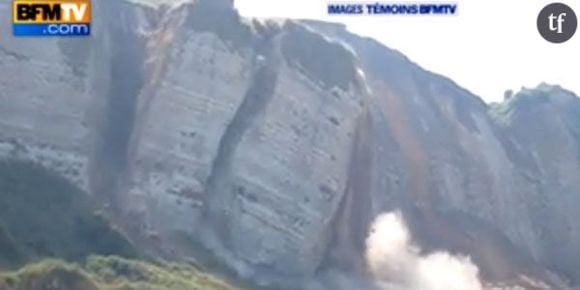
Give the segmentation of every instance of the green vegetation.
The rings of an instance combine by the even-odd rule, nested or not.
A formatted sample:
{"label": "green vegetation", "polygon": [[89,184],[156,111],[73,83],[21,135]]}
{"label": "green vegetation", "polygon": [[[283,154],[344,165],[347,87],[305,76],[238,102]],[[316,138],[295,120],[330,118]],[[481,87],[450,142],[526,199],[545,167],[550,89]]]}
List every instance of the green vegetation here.
{"label": "green vegetation", "polygon": [[512,111],[511,106],[508,104],[510,100],[507,100],[502,103],[494,103],[490,105],[489,114],[492,119],[493,120],[499,125],[503,127],[507,127],[510,123],[511,125]]}
{"label": "green vegetation", "polygon": [[119,289],[133,290],[149,289],[154,290],[187,289],[227,290],[235,288],[213,277],[203,273],[197,268],[191,265],[161,262],[150,263],[139,261],[131,261],[126,259],[115,257],[91,257],[86,264],[86,269],[95,275],[99,280],[109,285],[123,285]]}
{"label": "green vegetation", "polygon": [[103,214],[96,212],[90,197],[65,179],[42,167],[28,162],[0,160],[0,290],[197,290],[232,290],[237,289],[209,275],[190,265],[138,260],[140,255],[123,233],[112,225]]}
{"label": "green vegetation", "polygon": [[535,89],[523,89],[517,93],[505,98],[503,102],[491,104],[489,112],[491,117],[500,125],[505,127],[510,125],[514,114],[518,111],[523,110],[525,111],[533,109],[536,105],[544,103],[549,101],[549,91],[543,87],[539,87]]}
{"label": "green vegetation", "polygon": [[10,161],[0,161],[0,226],[0,252],[0,257],[9,257],[3,262],[28,261],[46,257],[56,257],[71,261],[82,260],[88,256],[94,254],[133,257],[137,255],[136,251],[126,237],[109,223],[107,219],[93,208],[88,195],[63,178],[37,165],[28,162]]}
{"label": "green vegetation", "polygon": [[63,262],[54,260],[47,260],[40,263],[30,265],[18,271],[7,274],[0,274],[0,289],[5,290],[43,290],[47,289],[70,290],[98,290],[99,288],[92,278],[81,269],[75,266],[67,264]]}
{"label": "green vegetation", "polygon": [[0,290],[43,290],[47,289],[62,290],[233,290],[237,289],[222,281],[202,273],[193,266],[158,262],[152,263],[137,261],[116,257],[91,256],[85,264],[75,264],[67,263],[57,260],[47,260],[27,266],[17,271],[0,275]]}

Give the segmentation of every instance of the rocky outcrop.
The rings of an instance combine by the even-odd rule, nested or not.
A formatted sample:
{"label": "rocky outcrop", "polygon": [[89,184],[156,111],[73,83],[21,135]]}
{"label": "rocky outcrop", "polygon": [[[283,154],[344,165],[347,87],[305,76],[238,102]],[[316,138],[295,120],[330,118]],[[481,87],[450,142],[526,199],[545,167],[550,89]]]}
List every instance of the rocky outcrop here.
{"label": "rocky outcrop", "polygon": [[[123,226],[153,252],[178,259],[208,253],[241,276],[261,284],[281,284],[297,289],[320,277],[332,277],[334,271],[369,280],[363,256],[366,236],[373,219],[383,212],[401,210],[420,246],[427,251],[444,250],[471,256],[486,281],[521,284],[530,277],[554,288],[580,283],[580,227],[573,222],[579,218],[580,195],[578,191],[580,102],[573,93],[547,85],[518,93],[505,102],[491,107],[447,78],[423,70],[401,54],[374,41],[348,33],[342,26],[309,21],[263,22],[241,18],[228,1],[163,2],[102,0],[94,4],[94,35],[89,39],[0,39],[0,156],[35,160],[63,174],[100,199]],[[11,7],[0,3],[0,11],[8,11]],[[7,21],[0,29],[9,35]]]}

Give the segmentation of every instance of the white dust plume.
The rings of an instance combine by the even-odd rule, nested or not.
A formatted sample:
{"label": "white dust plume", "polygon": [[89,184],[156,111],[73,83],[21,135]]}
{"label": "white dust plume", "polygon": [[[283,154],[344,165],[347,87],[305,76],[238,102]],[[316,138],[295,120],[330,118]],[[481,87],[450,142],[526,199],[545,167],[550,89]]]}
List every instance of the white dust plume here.
{"label": "white dust plume", "polygon": [[387,213],[376,217],[366,242],[366,261],[370,270],[382,288],[386,290],[482,290],[482,284],[479,278],[479,270],[468,257],[456,256],[446,252],[438,252],[422,255],[419,248],[413,244],[409,231],[400,213]]}

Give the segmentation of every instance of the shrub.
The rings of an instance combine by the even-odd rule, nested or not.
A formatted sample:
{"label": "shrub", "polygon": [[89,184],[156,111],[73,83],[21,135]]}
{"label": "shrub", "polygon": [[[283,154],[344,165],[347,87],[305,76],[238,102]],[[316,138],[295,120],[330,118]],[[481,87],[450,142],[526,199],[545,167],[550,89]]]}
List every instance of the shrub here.
{"label": "shrub", "polygon": [[0,285],[4,284],[5,290],[44,290],[48,289],[61,290],[99,290],[97,284],[79,267],[55,260],[47,260],[36,264],[29,265],[14,273],[7,275],[0,279]]}

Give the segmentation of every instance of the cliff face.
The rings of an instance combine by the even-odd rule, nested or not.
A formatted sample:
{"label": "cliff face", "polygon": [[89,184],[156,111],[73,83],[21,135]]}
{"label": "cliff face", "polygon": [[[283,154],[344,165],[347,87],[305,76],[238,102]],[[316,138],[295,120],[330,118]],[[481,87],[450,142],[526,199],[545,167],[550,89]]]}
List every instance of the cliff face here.
{"label": "cliff face", "polygon": [[[155,1],[135,2],[104,0],[94,3],[94,35],[89,39],[30,39],[0,38],[0,156],[35,160],[63,174],[102,200],[123,226],[153,252],[172,257],[198,256],[206,250],[240,275],[256,282],[295,285],[336,270],[365,277],[364,245],[371,222],[381,213],[400,209],[422,249],[445,250],[471,256],[486,281],[522,284],[526,275],[553,287],[561,280],[580,284],[580,227],[574,221],[579,220],[580,102],[575,95],[557,87],[544,86],[520,92],[505,103],[492,107],[446,78],[425,71],[397,52],[345,31],[343,27],[315,22],[259,22],[240,18],[229,1],[201,1],[169,5]],[[1,20],[0,33],[10,35],[8,20]],[[0,11],[9,11],[9,5],[0,3]]]}

